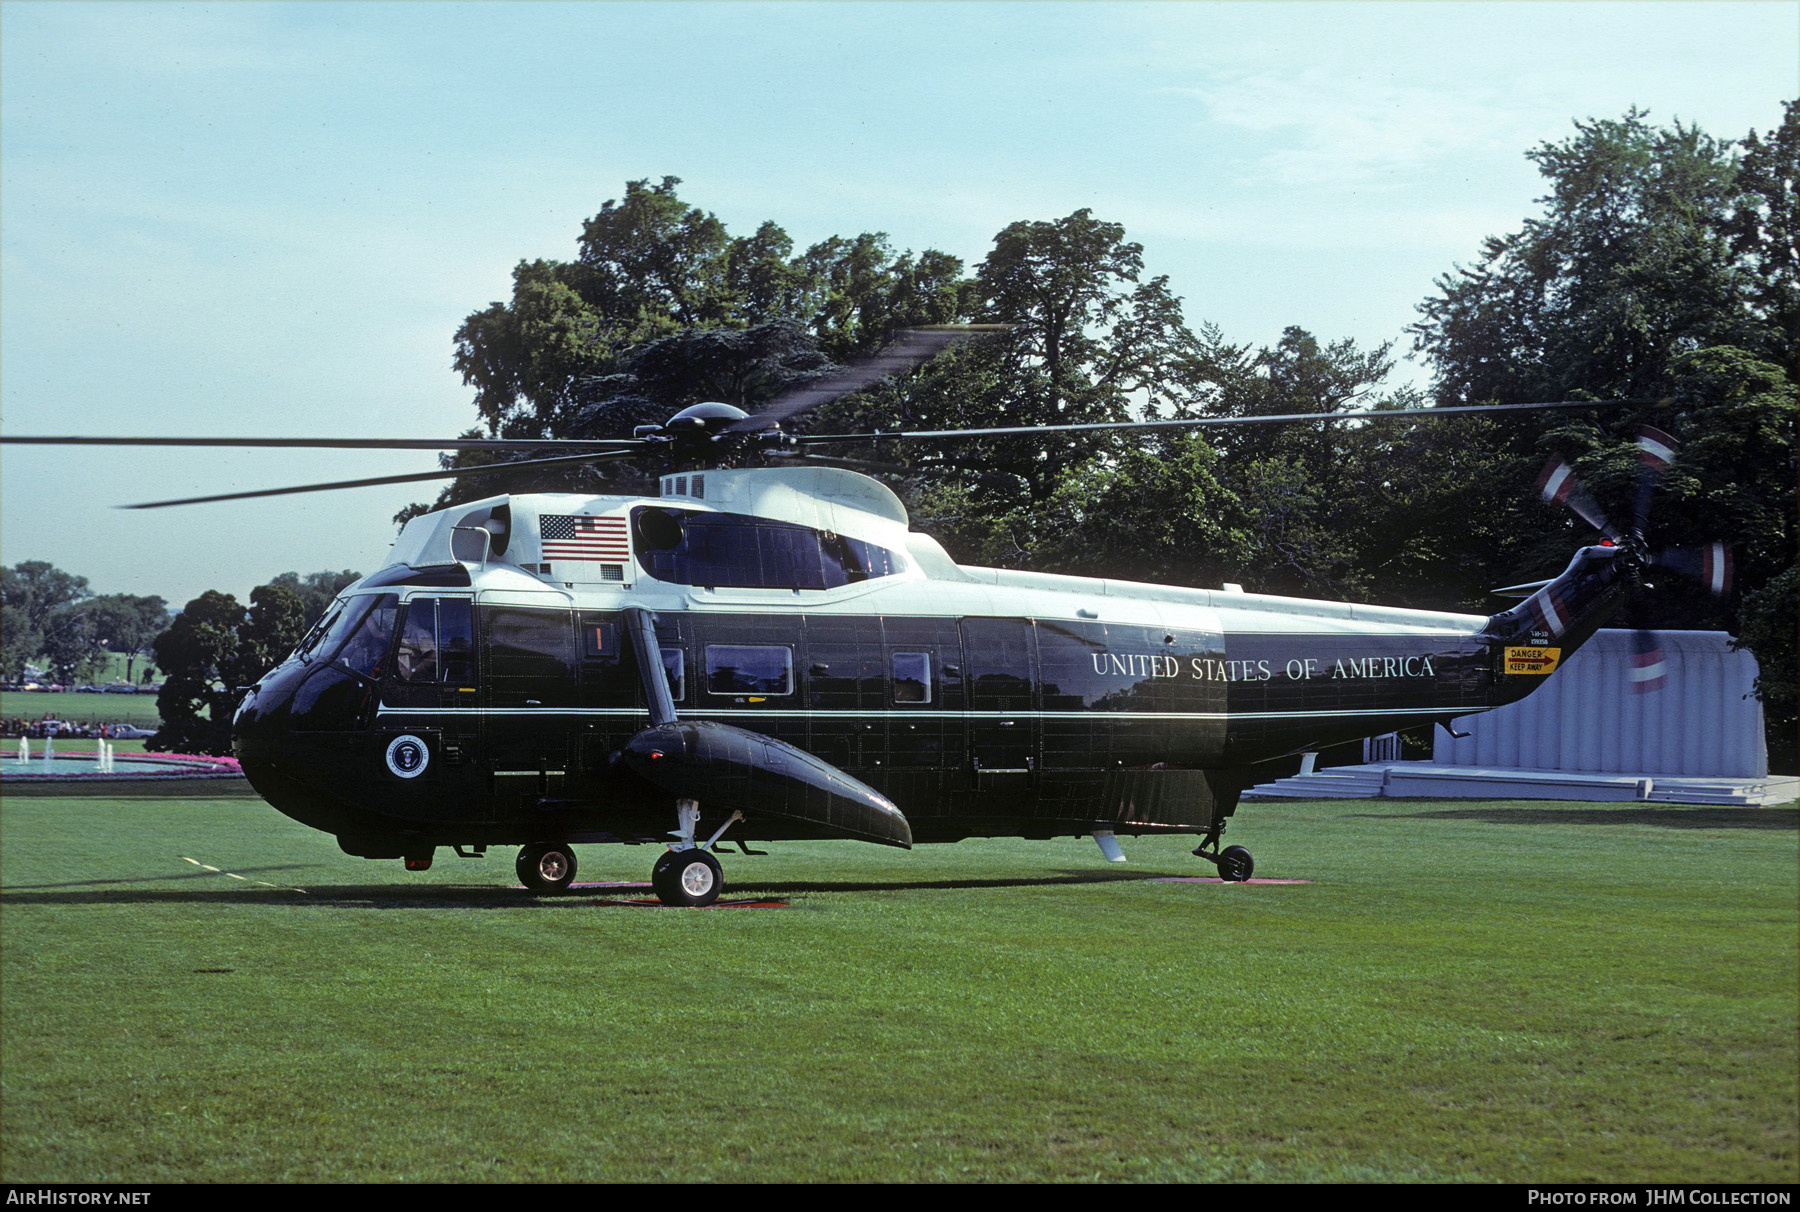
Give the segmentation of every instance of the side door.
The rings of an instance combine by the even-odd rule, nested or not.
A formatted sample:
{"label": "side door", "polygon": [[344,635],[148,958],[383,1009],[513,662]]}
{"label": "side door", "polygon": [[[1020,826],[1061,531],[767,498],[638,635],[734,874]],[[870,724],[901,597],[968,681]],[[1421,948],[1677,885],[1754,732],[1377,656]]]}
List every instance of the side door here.
{"label": "side door", "polygon": [[[978,790],[997,794],[1002,801],[1015,796],[1028,796],[1036,784],[1036,775],[1041,759],[1041,729],[1038,704],[1036,644],[1033,623],[1027,619],[969,618],[962,621],[971,758]],[[1025,805],[996,803],[1015,811]]]}
{"label": "side door", "polygon": [[846,771],[865,770],[882,762],[887,745],[886,686],[883,674],[880,618],[810,615],[805,620],[802,671],[806,691],[808,736],[805,748],[815,756]]}
{"label": "side door", "polygon": [[898,772],[968,772],[970,759],[965,714],[967,709],[961,631],[952,619],[891,617],[882,619],[884,703],[888,724],[886,763]]}
{"label": "side door", "polygon": [[383,754],[390,773],[404,780],[399,786],[420,801],[417,807],[428,819],[464,822],[489,820],[492,806],[479,764],[480,720],[475,663],[473,602],[469,595],[414,595],[402,608],[395,651],[382,685],[379,730],[392,740],[410,734],[423,740],[428,751],[421,773],[405,773],[404,750],[388,750]]}
{"label": "side door", "polygon": [[563,782],[576,762],[573,708],[576,696],[578,663],[574,613],[568,609],[483,604],[478,611],[480,646],[483,749],[494,779],[493,788],[503,807],[561,793]]}
{"label": "side door", "polygon": [[698,714],[773,737],[804,749],[807,744],[807,716],[799,678],[801,619],[799,615],[718,613],[692,616],[696,638],[694,664],[688,673],[689,693]]}

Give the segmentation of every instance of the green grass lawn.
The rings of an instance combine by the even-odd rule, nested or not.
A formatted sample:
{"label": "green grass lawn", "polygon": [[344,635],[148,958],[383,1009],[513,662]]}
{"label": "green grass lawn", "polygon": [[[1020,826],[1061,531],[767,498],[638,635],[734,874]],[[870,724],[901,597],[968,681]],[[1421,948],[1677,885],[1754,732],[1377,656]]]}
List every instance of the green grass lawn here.
{"label": "green grass lawn", "polygon": [[54,692],[0,691],[0,718],[10,719],[16,716],[29,721],[41,720],[47,714],[54,718],[74,723],[131,723],[141,727],[157,728],[160,722],[155,695]]}
{"label": "green grass lawn", "polygon": [[[1129,865],[1108,867],[1090,841],[980,841],[903,853],[848,843],[785,844],[766,857],[726,856],[727,896],[785,897],[790,908],[686,910],[602,906],[593,891],[535,900],[513,886],[510,851],[475,863],[444,855],[428,874],[342,856],[333,843],[249,799],[14,798],[4,803],[0,873],[0,1179],[9,1182],[355,1180],[1118,1180],[1795,1181],[1800,1092],[1796,812],[1786,810],[1404,801],[1246,805],[1229,838],[1256,851],[1257,875],[1312,883],[1244,886],[1154,882],[1150,876],[1210,874],[1179,839],[1125,841]],[[653,850],[582,847],[580,880],[646,879]]]}

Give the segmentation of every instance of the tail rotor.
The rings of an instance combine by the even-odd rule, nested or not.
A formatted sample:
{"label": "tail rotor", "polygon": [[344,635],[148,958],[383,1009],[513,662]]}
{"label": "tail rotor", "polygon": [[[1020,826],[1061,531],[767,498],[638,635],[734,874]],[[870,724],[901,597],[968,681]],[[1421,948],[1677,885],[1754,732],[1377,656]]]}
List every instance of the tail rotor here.
{"label": "tail rotor", "polygon": [[1647,424],[1638,426],[1636,443],[1639,461],[1630,530],[1620,531],[1579,481],[1567,459],[1553,455],[1538,477],[1537,490],[1544,501],[1570,510],[1604,536],[1608,545],[1622,548],[1631,570],[1631,588],[1626,611],[1633,633],[1633,655],[1630,676],[1633,693],[1660,691],[1667,682],[1667,669],[1660,641],[1647,622],[1641,591],[1646,588],[1642,572],[1649,567],[1664,567],[1700,582],[1713,596],[1723,598],[1731,589],[1732,551],[1723,543],[1668,547],[1652,553],[1647,540],[1648,520],[1657,485],[1675,461],[1680,444],[1668,434]]}

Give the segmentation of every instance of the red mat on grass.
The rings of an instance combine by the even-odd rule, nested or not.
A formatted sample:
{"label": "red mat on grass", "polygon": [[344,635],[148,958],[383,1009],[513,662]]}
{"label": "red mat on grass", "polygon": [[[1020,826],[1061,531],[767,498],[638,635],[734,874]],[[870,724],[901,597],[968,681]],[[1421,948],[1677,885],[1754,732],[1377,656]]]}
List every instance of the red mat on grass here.
{"label": "red mat on grass", "polygon": [[[788,907],[788,902],[781,900],[752,900],[730,901],[721,900],[706,908],[717,909],[767,909]],[[635,907],[663,908],[672,906],[665,906],[656,898],[640,898],[627,900],[598,899],[590,903],[594,906]]]}
{"label": "red mat on grass", "polygon": [[[1209,884],[1220,884],[1229,882],[1217,877],[1154,877],[1144,882],[1204,883]],[[1233,882],[1255,885],[1301,885],[1313,883],[1309,880],[1252,878],[1245,881],[1235,881]]]}

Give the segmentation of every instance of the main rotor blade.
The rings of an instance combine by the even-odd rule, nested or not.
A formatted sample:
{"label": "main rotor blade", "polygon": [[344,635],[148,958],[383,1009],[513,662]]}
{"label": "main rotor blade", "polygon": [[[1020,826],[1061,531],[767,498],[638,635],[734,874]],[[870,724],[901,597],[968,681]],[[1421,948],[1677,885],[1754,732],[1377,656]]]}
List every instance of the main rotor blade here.
{"label": "main rotor blade", "polygon": [[1529,597],[1551,584],[1551,580],[1546,579],[1517,585],[1495,588],[1488,591],[1490,595],[1516,599],[1524,599]]}
{"label": "main rotor blade", "polygon": [[864,472],[901,476],[928,474],[923,471],[898,464],[840,457],[811,455],[797,453],[767,452],[764,457],[771,460],[772,465],[803,466],[824,466]]}
{"label": "main rotor blade", "polygon": [[366,478],[160,501],[119,506],[128,509],[147,509],[333,490],[367,486],[428,481],[507,472],[518,470],[578,466],[610,459],[629,457],[642,453],[642,446],[630,449],[535,460],[526,460],[452,469],[443,469],[433,472]]}
{"label": "main rotor blade", "polygon": [[1007,331],[1013,326],[1005,324],[924,326],[902,330],[894,340],[868,359],[779,396],[761,412],[728,425],[722,432],[731,433],[759,432],[775,426],[789,418],[928,361],[949,347],[976,336]]}
{"label": "main rotor blade", "polygon": [[0,443],[30,445],[207,447],[247,448],[405,449],[440,450],[607,449],[636,448],[638,439],[459,439],[439,440],[343,438],[262,438],[75,436],[22,436],[0,435]]}
{"label": "main rotor blade", "polygon": [[817,435],[795,435],[792,440],[801,445],[870,441],[880,438],[939,440],[1068,432],[1146,431],[1186,429],[1195,427],[1418,417],[1442,417],[1461,414],[1488,414],[1498,412],[1619,406],[1644,406],[1667,402],[1662,400],[1620,399],[1600,401],[1574,401],[1339,412],[1191,418],[1149,421],[1108,422],[950,430],[904,431],[877,431],[869,434]]}

